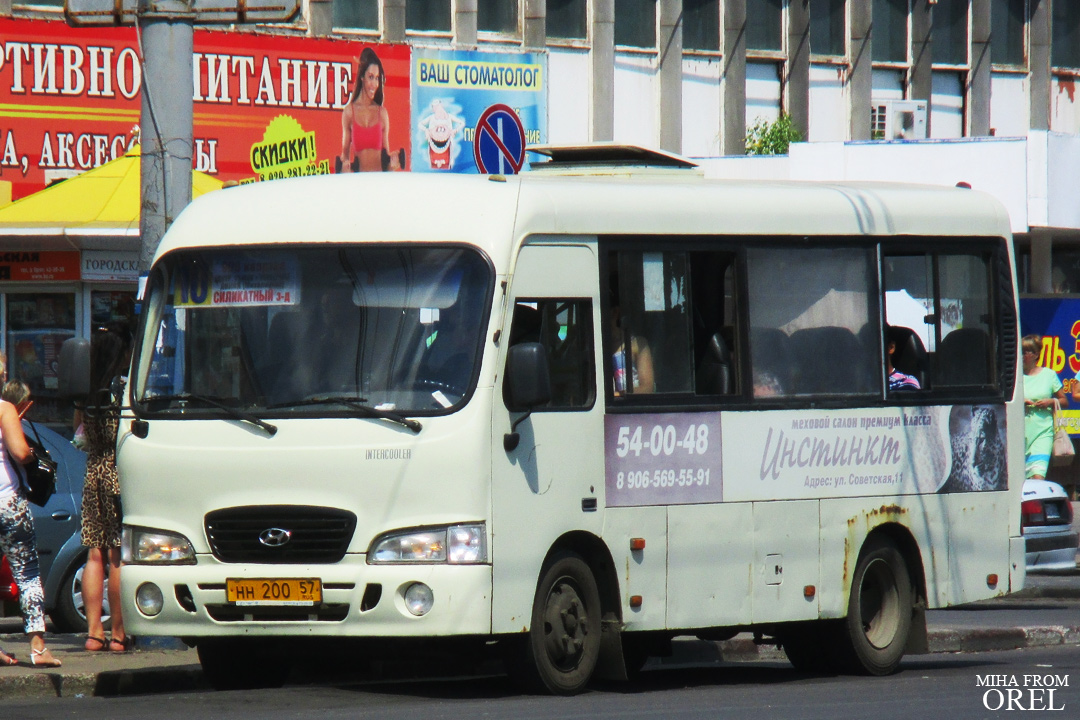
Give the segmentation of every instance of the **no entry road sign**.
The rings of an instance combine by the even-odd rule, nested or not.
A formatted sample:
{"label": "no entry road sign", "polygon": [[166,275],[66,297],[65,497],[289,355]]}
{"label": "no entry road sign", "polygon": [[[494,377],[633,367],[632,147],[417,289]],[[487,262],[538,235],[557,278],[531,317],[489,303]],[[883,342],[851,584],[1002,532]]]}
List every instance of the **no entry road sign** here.
{"label": "no entry road sign", "polygon": [[521,120],[511,107],[502,104],[493,104],[482,113],[476,126],[474,138],[474,154],[478,171],[483,174],[514,174],[520,171],[524,161],[525,147],[525,133]]}

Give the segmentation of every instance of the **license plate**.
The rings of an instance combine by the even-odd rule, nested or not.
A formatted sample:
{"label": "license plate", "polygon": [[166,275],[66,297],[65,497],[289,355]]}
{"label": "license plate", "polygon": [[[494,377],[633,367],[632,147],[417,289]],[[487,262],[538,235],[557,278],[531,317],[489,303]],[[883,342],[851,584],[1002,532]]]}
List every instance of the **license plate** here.
{"label": "license plate", "polygon": [[321,580],[317,578],[247,578],[243,579],[226,579],[227,601],[238,606],[311,606],[322,601],[321,588]]}

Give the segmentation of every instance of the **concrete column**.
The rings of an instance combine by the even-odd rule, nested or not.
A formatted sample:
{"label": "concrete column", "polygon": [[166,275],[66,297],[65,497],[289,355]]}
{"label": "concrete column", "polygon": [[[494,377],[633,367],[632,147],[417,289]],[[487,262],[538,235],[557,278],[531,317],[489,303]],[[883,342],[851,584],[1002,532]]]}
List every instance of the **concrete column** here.
{"label": "concrete column", "polygon": [[1050,55],[1051,31],[1051,0],[1030,0],[1029,42],[1030,88],[1029,104],[1030,108],[1029,127],[1035,130],[1049,130],[1051,88]]}
{"label": "concrete column", "polygon": [[522,44],[525,49],[544,49],[546,45],[546,0],[524,0],[524,10]]}
{"label": "concrete column", "polygon": [[307,0],[304,9],[304,13],[307,26],[307,35],[312,36],[327,36],[332,33],[333,19],[333,0]]}
{"label": "concrete column", "polygon": [[972,15],[970,59],[971,65],[968,77],[966,97],[966,135],[974,137],[990,135],[991,55],[990,39],[991,35],[990,5],[992,0],[971,0]]}
{"label": "concrete column", "polygon": [[868,1],[862,2],[849,2],[847,3],[849,39],[848,37],[849,65],[845,93],[848,105],[847,109],[849,121],[849,139],[858,141],[871,139],[872,51],[872,3]]}
{"label": "concrete column", "polygon": [[810,16],[809,11],[809,0],[790,0],[788,8],[788,36],[783,101],[784,109],[790,117],[794,128],[799,132],[804,139],[808,139],[809,123]]}
{"label": "concrete column", "polygon": [[682,20],[683,4],[682,0],[660,0],[659,25],[659,83],[660,87],[659,112],[660,148],[669,152],[682,153],[682,75],[683,27]]}
{"label": "concrete column", "polygon": [[936,4],[932,5],[929,0],[914,0],[912,4],[911,19],[911,28],[912,64],[905,94],[909,99],[928,100],[927,128],[928,136],[930,131],[930,121],[929,104],[932,88],[932,71],[933,53],[932,44],[933,22],[933,9]]}
{"label": "concrete column", "polygon": [[745,0],[721,0],[722,6],[721,48],[722,58],[720,155],[745,155],[746,115],[746,44],[745,31],[746,19]]}
{"label": "concrete column", "polygon": [[138,19],[145,56],[141,95],[140,136],[140,225],[141,244],[139,274],[148,274],[158,244],[172,222],[191,201],[192,192],[193,122],[193,31],[195,16],[186,0],[161,0],[151,5],[150,0],[139,0]]}
{"label": "concrete column", "polygon": [[614,139],[614,22],[615,0],[593,0],[589,4],[591,8],[591,44],[590,55],[591,63],[590,94],[591,98],[590,119],[590,140],[595,141],[608,141]]}
{"label": "concrete column", "polygon": [[[380,8],[381,41],[388,43],[404,43],[406,39],[406,0],[382,0]],[[340,2],[349,0],[336,0]]]}
{"label": "concrete column", "polygon": [[1033,294],[1049,294],[1053,291],[1052,282],[1052,267],[1051,262],[1052,232],[1047,228],[1032,227],[1030,232],[1031,242],[1031,274],[1029,287]]}
{"label": "concrete column", "polygon": [[453,20],[453,40],[455,47],[465,49],[474,49],[478,41],[477,8],[478,0],[453,0],[452,4]]}

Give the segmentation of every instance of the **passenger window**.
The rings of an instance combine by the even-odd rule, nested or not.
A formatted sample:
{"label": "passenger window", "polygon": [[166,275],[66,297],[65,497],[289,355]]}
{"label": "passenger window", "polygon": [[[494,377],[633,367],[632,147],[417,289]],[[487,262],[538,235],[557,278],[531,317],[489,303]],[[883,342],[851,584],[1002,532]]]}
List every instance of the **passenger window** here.
{"label": "passenger window", "polygon": [[736,324],[736,273],[733,253],[716,252],[619,250],[609,253],[608,299],[605,309],[608,373],[612,395],[617,398],[654,394],[712,396],[738,393],[737,366],[735,362]]}
{"label": "passenger window", "polygon": [[903,255],[886,255],[884,259],[885,306],[886,318],[893,331],[908,338],[895,355],[894,367],[918,377],[923,388],[935,388],[994,385],[997,374],[996,352],[994,348],[992,328],[994,305],[992,289],[992,253],[953,253],[931,252],[915,254],[908,252]]}
{"label": "passenger window", "polygon": [[832,394],[863,394],[879,391],[881,384],[879,350],[881,346],[874,302],[875,253],[871,248],[834,248],[753,247],[747,251],[750,334],[750,356],[754,397]]}
{"label": "passenger window", "polygon": [[540,343],[545,349],[549,366],[552,396],[551,401],[536,410],[588,409],[595,401],[595,367],[593,359],[592,314],[591,302],[586,300],[543,299],[539,300],[519,300],[515,305],[510,334],[510,346],[525,342]]}

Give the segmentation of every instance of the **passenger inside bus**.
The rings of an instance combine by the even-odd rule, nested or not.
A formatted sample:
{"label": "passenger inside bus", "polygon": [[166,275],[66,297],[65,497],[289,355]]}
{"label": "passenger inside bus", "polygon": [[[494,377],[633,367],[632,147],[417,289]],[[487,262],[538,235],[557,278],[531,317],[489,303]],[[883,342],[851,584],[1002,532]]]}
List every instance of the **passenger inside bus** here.
{"label": "passenger inside bus", "polygon": [[889,392],[920,390],[925,376],[926,355],[918,335],[910,329],[905,327],[886,325],[884,336],[886,351],[886,367]]}
{"label": "passenger inside bus", "polygon": [[[610,325],[613,350],[612,354],[614,395],[652,393],[655,389],[655,382],[652,355],[648,342],[643,338],[633,334],[632,330],[623,327],[621,308],[616,298],[611,307],[610,314]],[[629,337],[630,353],[626,352],[626,341]],[[627,383],[628,365],[631,383]]]}

